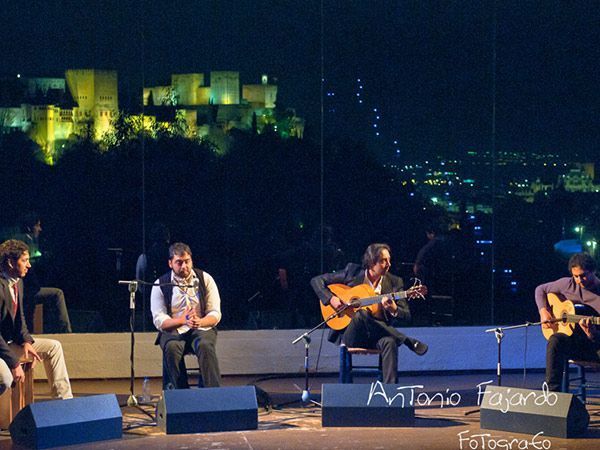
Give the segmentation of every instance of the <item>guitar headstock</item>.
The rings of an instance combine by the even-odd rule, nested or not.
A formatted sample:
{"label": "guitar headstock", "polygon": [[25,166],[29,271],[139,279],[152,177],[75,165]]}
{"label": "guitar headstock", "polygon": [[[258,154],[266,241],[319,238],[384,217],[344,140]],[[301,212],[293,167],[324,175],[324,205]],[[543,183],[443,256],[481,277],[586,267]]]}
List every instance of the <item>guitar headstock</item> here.
{"label": "guitar headstock", "polygon": [[417,298],[424,299],[428,291],[426,286],[422,284],[419,279],[415,278],[413,285],[406,292],[408,298],[411,299]]}

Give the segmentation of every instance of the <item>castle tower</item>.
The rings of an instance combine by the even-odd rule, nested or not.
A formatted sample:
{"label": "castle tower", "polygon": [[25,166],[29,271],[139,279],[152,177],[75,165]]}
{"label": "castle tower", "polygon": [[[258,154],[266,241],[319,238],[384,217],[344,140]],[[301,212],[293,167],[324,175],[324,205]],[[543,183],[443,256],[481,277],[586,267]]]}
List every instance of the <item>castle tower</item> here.
{"label": "castle tower", "polygon": [[65,74],[67,85],[72,96],[78,106],[74,108],[73,119],[75,123],[80,128],[87,123],[92,123],[94,132],[94,138],[99,139],[105,132],[109,130],[111,121],[118,112],[118,95],[117,72],[91,69],[82,69],[78,70],[68,69]]}

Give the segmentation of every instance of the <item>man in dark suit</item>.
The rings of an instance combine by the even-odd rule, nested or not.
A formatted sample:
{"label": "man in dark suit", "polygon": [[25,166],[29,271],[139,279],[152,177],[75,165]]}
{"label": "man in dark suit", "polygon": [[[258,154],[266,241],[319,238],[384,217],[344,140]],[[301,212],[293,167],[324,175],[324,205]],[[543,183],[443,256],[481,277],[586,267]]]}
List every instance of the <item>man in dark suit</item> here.
{"label": "man in dark suit", "polygon": [[26,275],[30,267],[28,246],[22,241],[11,239],[0,244],[0,393],[11,387],[13,381],[19,381],[24,379],[24,373],[19,362],[21,356],[32,357],[34,361],[43,361],[53,397],[65,399],[72,398],[71,386],[69,380],[61,344],[57,340],[45,339],[33,339],[27,328],[23,311],[23,279]]}
{"label": "man in dark suit", "polygon": [[[342,335],[334,330],[330,333],[329,340],[338,344],[341,340],[347,347],[377,348],[381,350],[383,379],[384,383],[397,383],[398,346],[404,344],[412,351],[419,355],[425,354],[428,349],[427,345],[398,331],[392,324],[396,320],[410,320],[410,309],[405,299],[393,300],[391,296],[382,298],[379,314],[374,314],[365,309],[360,309],[354,316]],[[386,294],[401,291],[403,287],[402,279],[389,273],[391,265],[391,250],[387,244],[375,243],[368,246],[363,256],[363,266],[351,263],[342,271],[315,276],[311,281],[311,286],[323,304],[329,305],[338,311],[345,304],[326,287],[332,284],[342,284],[352,287],[364,284],[370,285],[376,294]]]}

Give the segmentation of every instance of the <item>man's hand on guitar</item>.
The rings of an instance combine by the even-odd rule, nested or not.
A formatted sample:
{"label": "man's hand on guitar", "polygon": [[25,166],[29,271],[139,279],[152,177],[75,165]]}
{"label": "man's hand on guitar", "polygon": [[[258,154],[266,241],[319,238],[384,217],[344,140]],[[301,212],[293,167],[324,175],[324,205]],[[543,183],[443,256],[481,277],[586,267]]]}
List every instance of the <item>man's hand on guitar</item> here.
{"label": "man's hand on guitar", "polygon": [[578,323],[581,328],[586,335],[590,340],[595,340],[598,336],[598,327],[592,323],[592,319],[590,318],[583,318],[585,319],[581,319]]}
{"label": "man's hand on guitar", "polygon": [[394,298],[386,296],[381,299],[381,304],[385,310],[393,316],[396,316],[397,314],[398,307],[396,303],[393,299]]}
{"label": "man's hand on guitar", "polygon": [[540,322],[542,322],[542,328],[543,328],[549,329],[556,328],[556,323],[550,322],[548,321],[553,321],[554,317],[551,312],[547,309],[542,307],[539,311],[540,315]]}
{"label": "man's hand on guitar", "polygon": [[336,296],[332,296],[330,300],[329,305],[335,309],[336,311],[343,307],[345,305],[341,300],[341,299]]}

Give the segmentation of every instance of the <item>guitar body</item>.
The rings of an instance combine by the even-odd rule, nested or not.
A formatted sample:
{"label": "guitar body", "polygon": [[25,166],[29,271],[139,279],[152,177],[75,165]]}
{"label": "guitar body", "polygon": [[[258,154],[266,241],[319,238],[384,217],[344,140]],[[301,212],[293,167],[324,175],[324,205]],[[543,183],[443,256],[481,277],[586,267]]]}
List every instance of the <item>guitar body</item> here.
{"label": "guitar body", "polygon": [[[548,293],[547,298],[552,315],[556,318],[560,318],[564,315],[575,315],[575,308],[573,303],[562,296],[552,293]],[[576,323],[562,322],[557,322],[552,324],[552,328],[542,328],[543,335],[547,340],[556,333],[561,333],[570,336],[572,335],[574,330],[577,325]]]}
{"label": "guitar body", "polygon": [[547,340],[556,333],[560,333],[571,336],[578,325],[579,318],[589,317],[594,325],[600,323],[600,318],[596,317],[597,313],[591,307],[584,305],[576,304],[560,295],[552,293],[548,293],[547,298],[552,314],[556,319],[564,319],[553,323],[551,328],[542,328],[543,335]]}
{"label": "guitar body", "polygon": [[[355,300],[371,297],[376,295],[372,287],[367,284],[363,284],[351,287],[341,284],[331,284],[326,287],[345,303],[349,303]],[[358,308],[348,308],[338,316],[333,318],[327,322],[328,326],[335,330],[342,330],[346,328],[356,313],[357,309],[368,309],[371,313],[377,317],[381,316],[381,304],[378,303]],[[322,315],[325,320],[337,311],[331,305],[325,305],[320,301]]]}

